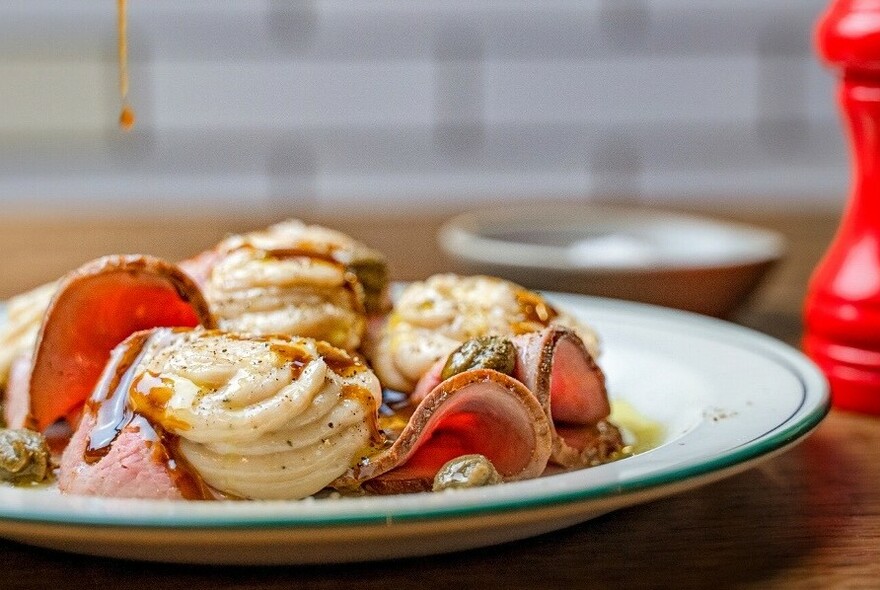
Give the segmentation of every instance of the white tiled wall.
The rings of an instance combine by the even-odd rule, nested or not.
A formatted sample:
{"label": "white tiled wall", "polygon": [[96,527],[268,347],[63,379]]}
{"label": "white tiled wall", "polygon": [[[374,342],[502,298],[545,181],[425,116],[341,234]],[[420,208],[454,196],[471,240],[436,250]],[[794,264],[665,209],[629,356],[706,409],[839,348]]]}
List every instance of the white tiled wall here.
{"label": "white tiled wall", "polygon": [[115,3],[111,0],[8,0],[0,5],[0,199],[9,206],[96,211],[187,209],[209,203],[249,211],[284,209],[307,213],[340,207],[387,211],[418,207],[453,208],[487,199],[565,197],[638,200],[727,199],[839,202],[847,190],[847,158],[833,99],[833,78],[816,63],[810,43],[810,29],[825,0],[521,0],[201,1],[129,0],[131,99],[139,118],[134,132],[125,135],[114,127],[119,107],[115,61]]}

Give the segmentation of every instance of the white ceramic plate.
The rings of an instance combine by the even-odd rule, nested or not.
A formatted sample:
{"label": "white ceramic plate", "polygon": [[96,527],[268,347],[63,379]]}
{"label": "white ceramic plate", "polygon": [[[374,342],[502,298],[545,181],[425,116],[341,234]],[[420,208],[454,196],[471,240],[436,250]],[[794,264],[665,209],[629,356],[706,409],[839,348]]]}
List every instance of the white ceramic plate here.
{"label": "white ceramic plate", "polygon": [[595,325],[603,338],[602,364],[608,374],[611,396],[623,400],[665,428],[664,444],[643,454],[600,467],[485,488],[437,494],[283,502],[241,502],[219,503],[115,500],[61,496],[55,491],[0,487],[0,536],[31,544],[90,554],[163,561],[237,564],[341,562],[439,553],[488,545],[544,533],[578,523],[607,512],[679,492],[737,473],[791,447],[817,426],[829,409],[826,381],[809,361],[786,345],[745,328],[686,313],[636,304],[569,295],[553,295],[551,299]]}

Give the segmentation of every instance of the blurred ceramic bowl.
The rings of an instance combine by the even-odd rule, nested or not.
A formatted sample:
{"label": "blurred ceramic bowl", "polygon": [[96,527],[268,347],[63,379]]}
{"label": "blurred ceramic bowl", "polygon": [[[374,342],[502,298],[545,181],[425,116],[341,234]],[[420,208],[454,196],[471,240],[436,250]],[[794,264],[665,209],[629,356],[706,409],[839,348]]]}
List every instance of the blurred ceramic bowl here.
{"label": "blurred ceramic bowl", "polygon": [[745,300],[784,252],[784,241],[780,234],[768,230],[689,215],[645,209],[586,205],[582,206],[534,206],[487,210],[459,215],[444,225],[439,234],[440,245],[463,273],[501,276],[533,289],[568,291],[644,302],[721,317],[728,315]]}

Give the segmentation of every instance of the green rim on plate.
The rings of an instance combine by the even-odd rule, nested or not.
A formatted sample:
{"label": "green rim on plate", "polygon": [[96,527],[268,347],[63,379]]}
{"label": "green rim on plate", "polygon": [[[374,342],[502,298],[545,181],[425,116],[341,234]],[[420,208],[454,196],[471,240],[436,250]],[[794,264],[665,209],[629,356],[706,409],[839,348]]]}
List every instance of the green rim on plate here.
{"label": "green rim on plate", "polygon": [[[356,525],[385,525],[395,521],[440,520],[528,510],[622,497],[648,490],[659,490],[700,478],[746,467],[752,461],[784,449],[801,439],[816,427],[829,412],[830,402],[827,381],[817,368],[799,352],[785,344],[747,328],[695,314],[645,305],[589,297],[550,293],[550,297],[572,308],[582,308],[586,314],[605,315],[618,325],[630,324],[644,329],[685,331],[697,338],[704,338],[766,358],[800,384],[800,404],[794,404],[788,417],[762,432],[753,433],[717,454],[592,486],[584,470],[499,486],[497,493],[487,493],[488,488],[459,492],[437,499],[438,494],[280,502],[206,503],[69,498],[44,492],[6,488],[0,492],[44,495],[38,507],[29,507],[26,502],[6,502],[0,493],[0,521],[15,521],[63,525],[83,525],[107,527],[207,528],[308,527]],[[543,487],[553,478],[566,478],[577,485]],[[183,509],[163,510],[166,506],[187,504]],[[357,502],[368,503],[370,510],[359,510]],[[0,323],[5,312],[0,305]],[[640,460],[638,456],[619,462]]]}

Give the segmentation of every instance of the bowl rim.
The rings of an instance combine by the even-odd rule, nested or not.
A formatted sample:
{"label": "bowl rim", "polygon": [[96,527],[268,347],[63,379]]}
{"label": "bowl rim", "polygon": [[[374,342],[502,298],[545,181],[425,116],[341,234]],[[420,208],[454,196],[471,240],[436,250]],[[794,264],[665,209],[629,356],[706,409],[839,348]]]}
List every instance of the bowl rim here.
{"label": "bowl rim", "polygon": [[[550,270],[585,273],[638,273],[737,268],[775,262],[785,254],[786,242],[782,233],[742,223],[715,219],[696,214],[645,207],[633,207],[601,204],[581,204],[559,205],[546,204],[488,208],[462,213],[450,219],[442,225],[438,233],[438,241],[442,249],[450,256],[464,262],[510,268]],[[708,259],[640,262],[636,261],[621,262],[614,264],[594,264],[574,263],[566,255],[566,248],[558,246],[531,244],[485,236],[487,230],[502,230],[523,225],[555,227],[607,227],[617,224],[639,227],[656,226],[673,222],[678,225],[719,231],[749,244],[748,250]],[[602,218],[602,221],[584,224],[584,219]]]}

